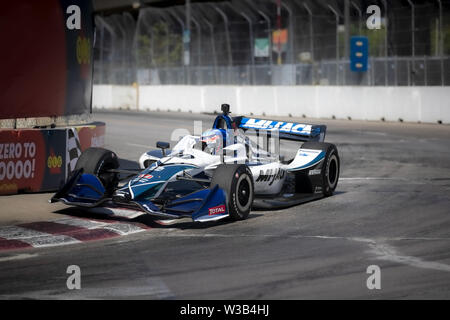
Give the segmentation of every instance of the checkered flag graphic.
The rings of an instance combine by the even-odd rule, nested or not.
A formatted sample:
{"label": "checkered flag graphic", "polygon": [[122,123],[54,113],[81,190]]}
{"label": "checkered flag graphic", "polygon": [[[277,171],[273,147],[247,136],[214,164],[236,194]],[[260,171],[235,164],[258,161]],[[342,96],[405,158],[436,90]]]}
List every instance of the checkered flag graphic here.
{"label": "checkered flag graphic", "polygon": [[67,177],[70,176],[70,175],[75,168],[77,161],[81,154],[81,147],[77,131],[75,128],[71,128],[68,130],[67,141],[67,150],[66,161],[67,169],[66,174],[67,172]]}

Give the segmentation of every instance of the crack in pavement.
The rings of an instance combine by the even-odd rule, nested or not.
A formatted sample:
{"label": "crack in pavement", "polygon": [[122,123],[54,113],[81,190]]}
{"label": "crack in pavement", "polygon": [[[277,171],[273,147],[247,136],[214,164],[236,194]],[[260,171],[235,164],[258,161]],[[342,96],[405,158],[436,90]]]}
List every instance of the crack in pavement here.
{"label": "crack in pavement", "polygon": [[418,268],[450,272],[450,265],[438,262],[425,261],[417,257],[404,255],[400,254],[393,246],[386,244],[390,241],[408,241],[412,240],[429,241],[450,241],[450,238],[438,237],[402,237],[374,239],[359,237],[346,237],[338,236],[316,235],[283,235],[253,234],[223,234],[217,233],[195,234],[190,234],[175,231],[175,232],[164,233],[163,236],[172,237],[201,237],[205,238],[212,237],[228,238],[243,237],[283,238],[314,239],[320,239],[343,240],[358,242],[367,244],[370,248],[367,252],[375,256],[376,259],[385,260]]}

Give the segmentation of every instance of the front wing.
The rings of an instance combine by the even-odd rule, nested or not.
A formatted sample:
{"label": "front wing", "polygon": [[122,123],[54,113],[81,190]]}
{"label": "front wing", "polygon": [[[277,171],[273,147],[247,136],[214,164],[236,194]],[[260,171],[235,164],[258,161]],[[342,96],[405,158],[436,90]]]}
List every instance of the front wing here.
{"label": "front wing", "polygon": [[189,218],[194,221],[201,222],[218,220],[229,216],[228,211],[225,192],[217,186],[210,188],[202,189],[171,201],[166,201],[162,204],[158,204],[146,199],[130,199],[124,202],[123,198],[118,199],[106,195],[106,191],[101,182],[97,177],[91,174],[83,174],[81,170],[77,170],[60,190],[50,199],[50,202],[62,202],[69,205],[87,209],[93,212],[124,217],[132,219],[144,214],[147,214],[160,219],[171,219]]}

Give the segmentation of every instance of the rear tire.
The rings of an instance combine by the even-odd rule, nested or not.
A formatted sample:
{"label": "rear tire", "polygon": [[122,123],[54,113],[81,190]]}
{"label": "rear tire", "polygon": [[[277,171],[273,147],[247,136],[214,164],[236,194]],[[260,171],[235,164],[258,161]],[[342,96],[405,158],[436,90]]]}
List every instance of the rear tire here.
{"label": "rear tire", "polygon": [[218,186],[226,192],[227,206],[230,217],[234,220],[243,220],[247,218],[251,210],[254,197],[254,185],[252,173],[246,165],[242,164],[222,164],[217,167],[214,173],[211,183],[211,187]]}
{"label": "rear tire", "polygon": [[340,170],[340,160],[337,148],[334,144],[321,142],[307,142],[302,145],[301,149],[310,149],[321,150],[326,152],[324,160],[322,164],[321,174],[322,178],[322,191],[325,196],[331,196],[334,192],[337,186],[339,178]]}
{"label": "rear tire", "polygon": [[116,173],[107,172],[107,170],[113,169],[117,169],[119,166],[118,158],[116,154],[109,150],[101,148],[96,148],[92,147],[87,149],[83,152],[79,158],[75,167],[75,170],[82,168],[84,173],[92,174],[98,177],[102,183],[105,189],[108,194],[112,193],[118,184],[118,174]]}

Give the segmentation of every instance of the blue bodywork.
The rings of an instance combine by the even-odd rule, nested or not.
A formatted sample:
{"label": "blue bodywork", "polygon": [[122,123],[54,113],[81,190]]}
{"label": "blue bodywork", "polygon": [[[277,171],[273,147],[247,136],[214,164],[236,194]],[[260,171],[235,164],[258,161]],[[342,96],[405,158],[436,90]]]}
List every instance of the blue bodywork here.
{"label": "blue bodywork", "polygon": [[[95,175],[84,173],[80,170],[76,171],[63,187],[51,200],[52,202],[61,201],[67,204],[91,208],[97,207],[118,208],[125,208],[143,212],[160,218],[173,219],[188,217],[195,221],[217,220],[228,216],[225,191],[217,186],[210,186],[187,179],[178,182],[176,176],[182,176],[197,167],[187,164],[172,164],[164,165],[160,163],[155,163],[132,178],[125,184],[111,194],[107,193],[101,181]],[[183,190],[170,190],[171,183],[179,186],[184,183],[188,185]],[[176,196],[167,198],[163,196],[177,191]],[[214,208],[221,208],[215,211]]]}

